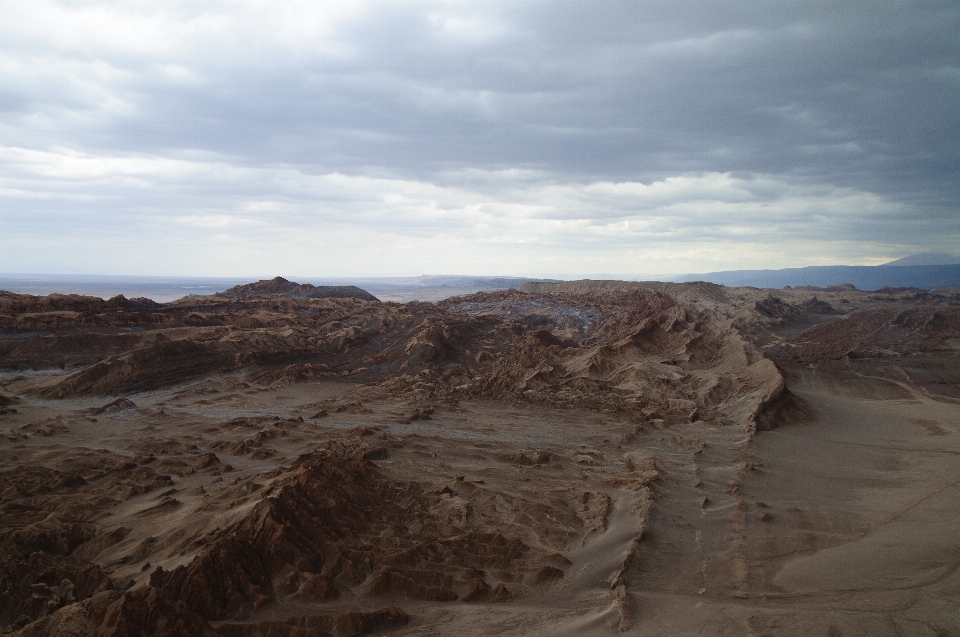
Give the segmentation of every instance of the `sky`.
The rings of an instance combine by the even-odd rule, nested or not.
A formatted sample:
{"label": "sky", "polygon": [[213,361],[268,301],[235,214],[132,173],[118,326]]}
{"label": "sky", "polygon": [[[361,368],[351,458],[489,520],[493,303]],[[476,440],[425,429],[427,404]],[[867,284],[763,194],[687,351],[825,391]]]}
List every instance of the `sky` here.
{"label": "sky", "polygon": [[591,2],[520,0],[294,2],[272,1],[55,2],[44,0],[0,0],[0,272],[206,276],[406,276],[424,274],[555,276],[658,274],[839,264],[875,265],[918,252],[960,253],[960,5],[956,0],[915,2],[738,0]]}

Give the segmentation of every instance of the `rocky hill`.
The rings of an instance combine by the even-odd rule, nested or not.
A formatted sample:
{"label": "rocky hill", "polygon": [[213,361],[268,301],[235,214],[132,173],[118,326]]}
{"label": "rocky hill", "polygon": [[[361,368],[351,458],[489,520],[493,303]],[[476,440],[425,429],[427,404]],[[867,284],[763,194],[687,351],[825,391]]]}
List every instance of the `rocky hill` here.
{"label": "rocky hill", "polygon": [[317,286],[292,282],[282,277],[276,277],[270,280],[262,280],[255,283],[235,286],[216,295],[224,298],[239,299],[270,295],[281,295],[296,299],[327,298],[354,298],[376,302],[377,298],[357,286]]}

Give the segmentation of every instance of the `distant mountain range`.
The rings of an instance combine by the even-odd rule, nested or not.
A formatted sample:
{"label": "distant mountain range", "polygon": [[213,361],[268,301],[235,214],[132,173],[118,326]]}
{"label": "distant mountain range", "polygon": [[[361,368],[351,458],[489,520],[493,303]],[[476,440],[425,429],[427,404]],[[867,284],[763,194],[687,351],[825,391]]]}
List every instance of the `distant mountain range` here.
{"label": "distant mountain range", "polygon": [[895,266],[941,265],[951,265],[960,264],[960,257],[943,253],[923,253],[911,255],[882,265],[880,267]]}
{"label": "distant mountain range", "polygon": [[916,254],[880,266],[814,266],[773,270],[738,270],[686,275],[674,278],[676,282],[705,281],[730,287],[747,286],[762,288],[776,288],[806,286],[825,287],[846,284],[850,284],[862,290],[877,290],[885,287],[896,288],[915,288],[928,290],[940,287],[951,287],[960,288],[960,257],[947,254]]}
{"label": "distant mountain range", "polygon": [[[298,277],[298,284],[283,280],[252,283],[250,278],[117,276],[113,275],[0,274],[0,289],[23,294],[45,295],[54,293],[91,295],[107,298],[122,294],[129,298],[146,297],[158,302],[167,302],[189,295],[242,295],[265,290],[298,296],[374,296],[384,301],[436,301],[452,296],[514,288],[528,282],[559,282],[557,278],[445,275],[427,275],[408,277]],[[942,287],[960,288],[960,256],[925,253],[908,256],[879,266],[815,266],[774,270],[740,270],[681,275],[603,275],[590,278],[610,279],[653,280],[672,282],[706,281],[731,287],[744,286],[780,289],[786,287],[812,286],[823,287],[850,284],[862,290],[877,290],[885,287],[931,289]],[[568,274],[564,279],[578,277]]]}

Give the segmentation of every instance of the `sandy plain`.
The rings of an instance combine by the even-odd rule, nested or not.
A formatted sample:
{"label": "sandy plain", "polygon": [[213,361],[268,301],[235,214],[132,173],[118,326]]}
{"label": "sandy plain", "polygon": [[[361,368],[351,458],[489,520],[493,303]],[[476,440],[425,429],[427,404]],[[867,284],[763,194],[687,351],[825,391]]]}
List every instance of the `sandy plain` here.
{"label": "sandy plain", "polygon": [[700,284],[648,284],[584,281],[404,304],[353,299],[291,298],[266,284],[239,296],[199,297],[162,305],[140,300],[3,294],[0,445],[0,631],[22,635],[828,635],[960,635],[960,310],[956,291],[761,290]]}

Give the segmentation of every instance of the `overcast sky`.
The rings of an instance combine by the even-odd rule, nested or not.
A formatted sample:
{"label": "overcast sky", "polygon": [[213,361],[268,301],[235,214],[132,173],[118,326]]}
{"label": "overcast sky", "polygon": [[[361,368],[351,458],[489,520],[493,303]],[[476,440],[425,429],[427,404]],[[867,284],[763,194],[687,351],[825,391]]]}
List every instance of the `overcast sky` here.
{"label": "overcast sky", "polygon": [[698,272],[831,264],[877,264],[920,251],[960,253],[960,2],[771,1],[572,2],[552,1],[344,2],[65,2],[0,0],[0,272],[231,276],[379,276],[429,274],[571,275]]}

